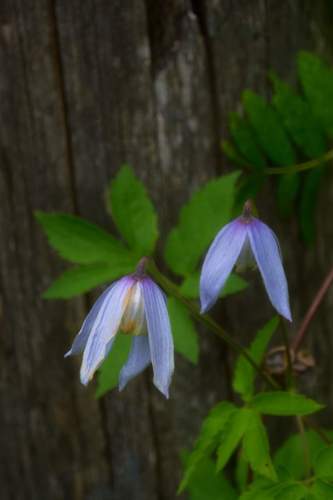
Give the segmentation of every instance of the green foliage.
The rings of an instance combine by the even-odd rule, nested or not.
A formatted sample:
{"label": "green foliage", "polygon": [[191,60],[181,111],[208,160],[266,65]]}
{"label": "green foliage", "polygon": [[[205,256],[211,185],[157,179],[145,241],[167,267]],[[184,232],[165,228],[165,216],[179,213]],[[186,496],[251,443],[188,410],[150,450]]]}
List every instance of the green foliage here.
{"label": "green foliage", "polygon": [[128,253],[122,244],[108,233],[99,227],[81,218],[72,215],[59,213],[45,213],[40,211],[35,214],[38,221],[41,225],[47,236],[50,244],[54,247],[63,258],[71,262],[81,264],[87,264],[99,262],[112,262],[113,259],[117,260],[123,259]]}
{"label": "green foliage", "polygon": [[[245,401],[249,401],[253,395],[255,377],[256,373],[253,367],[244,356],[240,356],[237,360],[233,382],[233,389],[240,394]],[[251,357],[256,363],[260,365],[270,340],[273,334],[276,330],[279,323],[279,317],[275,317],[266,323],[262,329],[258,331],[256,336],[249,349],[249,353]]]}
{"label": "green foliage", "polygon": [[231,135],[233,138],[237,147],[242,154],[246,158],[250,161],[250,166],[256,170],[260,172],[264,169],[266,161],[264,156],[262,152],[258,146],[255,138],[253,130],[248,124],[239,114],[235,113],[231,113],[230,116],[229,126]]}
{"label": "green foliage", "polygon": [[220,445],[217,451],[217,471],[222,470],[239,444],[247,428],[252,414],[251,410],[244,408],[240,408],[231,414],[224,427],[220,439]]}
{"label": "green foliage", "polygon": [[234,412],[237,412],[237,408],[231,403],[227,401],[224,401],[212,408],[207,417],[204,419],[199,436],[192,451],[187,460],[183,478],[179,487],[179,492],[183,491],[187,486],[192,476],[201,464],[203,460],[207,458],[211,454],[218,444],[218,439],[226,424]]}
{"label": "green foliage", "polygon": [[243,105],[248,117],[249,121],[255,132],[257,140],[262,149],[271,161],[276,165],[287,166],[295,163],[295,156],[293,148],[278,115],[272,107],[260,96],[251,91],[245,91],[243,94]]}
{"label": "green foliage", "polygon": [[199,346],[197,333],[195,327],[187,309],[176,299],[171,296],[168,300],[168,308],[172,330],[175,349],[191,362],[195,365],[197,363],[199,354]]}
{"label": "green foliage", "polygon": [[333,70],[325,64],[318,56],[307,52],[300,52],[298,59],[298,73],[305,94],[311,106],[314,113],[320,121],[325,131],[332,136],[333,132],[333,109],[332,105],[333,99]]}
{"label": "green foliage", "polygon": [[[237,496],[236,492],[230,483],[221,472],[217,474],[214,461],[205,456],[200,463],[200,467],[198,467],[192,475],[188,483],[186,488],[189,493],[189,500],[222,500],[236,500]],[[186,466],[189,455],[187,454],[183,454],[183,464]]]}
{"label": "green foliage", "polygon": [[137,252],[140,257],[144,255],[150,255],[153,251],[158,237],[157,216],[153,206],[147,194],[144,186],[135,176],[130,166],[124,165],[110,184],[107,190],[107,205],[114,221],[117,227],[131,249]]}
{"label": "green foliage", "polygon": [[323,406],[312,400],[300,394],[290,392],[278,391],[273,392],[265,392],[255,395],[251,402],[252,406],[258,411],[266,415],[287,416],[292,416],[297,415],[302,416],[317,412],[323,408]]}
{"label": "green foliage", "polygon": [[[326,136],[333,137],[333,70],[314,54],[301,52],[298,57],[298,76],[305,95],[298,93],[274,74],[270,74],[273,87],[271,103],[266,102],[260,95],[248,90],[243,93],[243,102],[244,116],[233,112],[230,116],[229,125],[232,141],[222,143],[223,150],[230,160],[243,169],[242,183],[238,196],[239,203],[247,198],[255,196],[264,184],[265,175],[264,170],[267,165],[289,166],[307,159],[317,159],[324,155],[328,148]],[[315,236],[315,212],[318,195],[325,169],[324,165],[310,172],[285,174],[278,177],[277,192],[278,203],[282,215],[289,216],[297,205],[301,233],[306,243],[311,243]]]}
{"label": "green foliage", "polygon": [[116,264],[113,260],[112,264],[106,263],[95,263],[71,267],[55,280],[52,284],[43,294],[43,298],[50,299],[66,299],[85,293],[99,285],[110,282],[121,277],[122,276],[134,271],[134,264],[126,262],[126,258],[122,263],[120,258]]}
{"label": "green foliage", "polygon": [[313,487],[311,488],[311,492],[314,497],[315,500],[333,500],[333,485],[325,481],[321,480],[316,480],[314,483]]}
{"label": "green foliage", "polygon": [[266,429],[262,422],[260,415],[256,412],[252,410],[244,435],[243,444],[244,454],[252,469],[256,472],[274,481],[277,477],[270,457],[269,443]]}
{"label": "green foliage", "polygon": [[170,268],[176,273],[185,276],[192,273],[195,270],[200,258],[211,242],[216,235],[217,231],[230,220],[235,199],[236,187],[236,182],[239,176],[239,172],[235,172],[211,181],[193,195],[189,202],[181,209],[178,225],[169,234],[166,242],[165,253],[165,259]]}
{"label": "green foliage", "polygon": [[120,371],[127,359],[129,353],[132,337],[128,335],[124,335],[119,332],[110,353],[99,369],[98,373],[97,384],[96,397],[100,397],[118,385],[118,380]]}
{"label": "green foliage", "polygon": [[[327,446],[322,439],[316,432],[309,430],[304,433],[304,438],[302,435],[298,434],[293,435],[287,439],[277,451],[274,456],[273,462],[276,468],[283,468],[288,471],[288,472],[293,479],[299,480],[305,478],[306,474],[306,470],[304,458],[304,447],[306,443],[309,455],[310,465],[313,466],[315,459],[318,455],[318,453],[327,447]],[[329,438],[333,438],[333,432],[324,432]]]}
{"label": "green foliage", "polygon": [[324,448],[319,452],[317,457],[314,463],[314,470],[317,477],[321,479],[328,480],[333,480],[333,445],[328,447]]}
{"label": "green foliage", "polygon": [[[180,291],[185,297],[194,299],[199,297],[200,293],[199,289],[200,275],[200,271],[196,271],[186,277],[180,287]],[[220,296],[223,297],[237,293],[245,289],[248,285],[246,281],[238,275],[233,273],[228,278],[225,285],[222,290]]]}
{"label": "green foliage", "polygon": [[277,483],[273,483],[270,481],[263,479],[258,479],[253,482],[247,491],[242,494],[239,498],[239,500],[305,500],[309,492],[309,490],[302,484],[291,480],[281,481]]}

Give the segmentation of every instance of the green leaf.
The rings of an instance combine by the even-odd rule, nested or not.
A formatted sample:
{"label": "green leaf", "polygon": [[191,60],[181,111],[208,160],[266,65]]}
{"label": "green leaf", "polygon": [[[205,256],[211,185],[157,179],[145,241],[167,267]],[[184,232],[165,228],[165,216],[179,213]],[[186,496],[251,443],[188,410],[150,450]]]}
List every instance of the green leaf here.
{"label": "green leaf", "polygon": [[176,299],[171,296],[168,300],[168,308],[174,342],[175,350],[194,364],[198,363],[199,349],[198,336],[195,327],[187,309]]}
{"label": "green leaf", "polygon": [[170,268],[176,273],[186,276],[194,271],[200,258],[220,229],[230,220],[236,192],[236,182],[239,176],[239,172],[235,172],[208,182],[204,187],[194,194],[190,201],[181,209],[179,221],[178,225],[171,231],[167,239],[165,250],[165,259]]}
{"label": "green leaf", "polygon": [[276,500],[302,500],[308,493],[308,489],[303,485],[294,481],[285,481],[287,482],[282,482],[270,487],[268,490],[269,494]]}
{"label": "green leaf", "polygon": [[261,413],[269,415],[283,416],[306,415],[322,410],[323,406],[316,402],[303,396],[304,395],[289,392],[279,391],[274,392],[265,392],[257,394],[252,400],[252,406]]}
{"label": "green leaf", "polygon": [[125,262],[121,263],[120,260],[117,264],[97,263],[76,266],[68,269],[54,281],[50,287],[43,293],[43,298],[50,299],[67,299],[84,293],[94,288],[99,285],[110,282],[122,276],[133,272],[133,263],[132,265]]}
{"label": "green leaf", "polygon": [[183,479],[182,480],[178,492],[183,491],[187,486],[192,476],[200,465],[202,460],[206,457],[209,456],[217,445],[218,438],[231,415],[237,410],[233,404],[227,401],[224,401],[213,407],[204,421],[198,438],[192,451],[187,461]]}
{"label": "green leaf", "polygon": [[279,113],[287,130],[290,134],[296,145],[302,150],[306,157],[312,159],[322,155],[327,151],[327,146],[325,138],[318,121],[314,115],[310,106],[301,96],[296,94],[289,85],[282,81],[275,75],[271,75],[275,93],[272,99],[273,104]]}
{"label": "green leaf", "polygon": [[300,203],[299,213],[301,229],[304,240],[309,244],[313,242],[315,238],[315,226],[316,228],[315,219],[319,190],[322,184],[322,180],[326,170],[324,166],[320,166],[306,173],[301,196]]}
{"label": "green leaf", "polygon": [[274,500],[274,497],[267,490],[271,485],[272,483],[266,479],[260,478],[254,481],[249,487],[239,498],[239,500]]}
{"label": "green leaf", "polygon": [[229,120],[229,130],[238,149],[244,157],[248,160],[251,167],[255,170],[261,171],[265,167],[266,161],[259,147],[258,146],[252,129],[249,125],[246,120],[236,113],[231,113]]}
{"label": "green leaf", "polygon": [[242,176],[239,183],[237,195],[236,199],[235,210],[238,213],[242,211],[244,204],[246,200],[255,198],[260,190],[261,190],[268,176],[256,174],[252,174],[247,176]]}
{"label": "green leaf", "polygon": [[[237,495],[234,489],[228,480],[224,476],[222,473],[216,474],[215,465],[213,461],[210,458],[206,457],[200,462],[200,465],[193,474],[186,489],[189,491],[189,500],[201,500],[205,499],[210,500],[229,500],[237,500]],[[183,458],[184,463],[186,466],[186,460],[188,456]]]}
{"label": "green leaf", "polygon": [[59,253],[63,258],[75,263],[84,264],[88,264],[98,262],[107,262],[112,263],[113,259],[118,260],[120,256],[128,253],[122,244],[101,228],[83,219],[69,214],[37,212],[35,214],[36,218],[43,228],[48,238],[49,242]]}
{"label": "green leaf", "polygon": [[333,108],[332,104],[333,100],[333,72],[332,68],[328,66],[316,55],[306,52],[300,52],[298,58],[298,71],[300,80],[305,94],[313,110],[313,111],[320,121],[323,127],[331,136],[333,133]]}
{"label": "green leaf", "polygon": [[333,485],[325,481],[320,480],[316,480],[311,490],[311,491],[315,497],[316,500],[333,500]]}
{"label": "green leaf", "polygon": [[[313,464],[314,458],[319,452],[327,447],[320,436],[315,431],[305,431],[304,438],[298,434],[293,435],[287,439],[277,451],[274,457],[274,464],[277,469],[281,467],[286,468],[293,478],[298,480],[304,478],[307,472],[305,467],[304,456],[304,450],[305,442],[309,451],[310,459],[310,463]],[[329,437],[333,437],[333,433],[330,431],[324,431]]]}
{"label": "green leaf", "polygon": [[333,480],[333,446],[328,446],[320,451],[317,456],[315,461],[314,466],[315,473],[318,478],[328,479]]}
{"label": "green leaf", "polygon": [[268,436],[265,428],[258,413],[252,410],[245,432],[243,440],[243,447],[244,453],[252,469],[256,472],[274,481],[277,477],[270,457]]}
{"label": "green leaf", "polygon": [[[233,382],[233,389],[240,394],[245,401],[249,401],[253,394],[256,372],[250,363],[242,355],[237,360]],[[276,330],[279,323],[279,317],[274,317],[264,325],[264,327],[257,332],[256,336],[249,349],[249,354],[256,363],[260,365],[270,340],[273,334]]]}
{"label": "green leaf", "polygon": [[240,496],[240,500],[303,500],[308,493],[308,489],[303,485],[294,481],[286,481],[275,483],[273,483],[264,479],[257,479],[252,484],[248,490]]}
{"label": "green leaf", "polygon": [[129,245],[133,250],[137,251],[140,256],[145,255],[150,255],[153,251],[158,237],[157,216],[154,208],[149,198],[144,186],[136,177],[133,171],[128,165],[124,165],[110,184],[107,190],[107,205],[114,221],[117,227]]}
{"label": "green leaf", "polygon": [[97,384],[96,397],[98,398],[114,388],[118,385],[118,379],[121,368],[127,360],[132,338],[131,336],[122,334],[119,332],[110,353],[99,369],[98,371]]}
{"label": "green leaf", "polygon": [[[190,298],[198,298],[200,295],[199,285],[200,279],[200,271],[195,271],[195,272],[187,276],[180,287],[180,291],[185,297]],[[237,293],[247,288],[248,284],[243,278],[236,274],[231,274],[227,280],[225,285],[219,296],[223,297]]]}
{"label": "green leaf", "polygon": [[251,410],[242,407],[231,414],[223,429],[223,431],[220,437],[220,445],[217,451],[217,471],[222,470],[239,444],[245,432],[251,416]]}
{"label": "green leaf", "polygon": [[286,133],[275,110],[260,96],[251,91],[245,91],[243,94],[243,103],[251,124],[255,131],[257,139],[260,145],[272,162],[280,166],[287,166],[295,163],[295,157],[294,152]]}

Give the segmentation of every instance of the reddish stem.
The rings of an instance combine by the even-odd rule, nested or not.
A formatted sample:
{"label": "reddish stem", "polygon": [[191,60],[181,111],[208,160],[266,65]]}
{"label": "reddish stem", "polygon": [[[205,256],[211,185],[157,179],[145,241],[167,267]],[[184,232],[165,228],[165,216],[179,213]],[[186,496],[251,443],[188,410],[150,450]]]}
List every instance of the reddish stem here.
{"label": "reddish stem", "polygon": [[320,287],[314,299],[307,312],[299,329],[293,340],[291,345],[291,349],[295,352],[298,350],[304,338],[306,332],[320,305],[324,297],[331,285],[333,281],[333,267]]}

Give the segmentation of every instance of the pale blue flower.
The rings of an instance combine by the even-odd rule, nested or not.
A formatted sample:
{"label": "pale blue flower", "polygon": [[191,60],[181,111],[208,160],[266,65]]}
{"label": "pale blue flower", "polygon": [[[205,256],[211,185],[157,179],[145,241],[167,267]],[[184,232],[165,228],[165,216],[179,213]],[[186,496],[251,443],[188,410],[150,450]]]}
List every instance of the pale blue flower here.
{"label": "pale blue flower", "polygon": [[201,312],[205,312],[212,307],[218,298],[219,294],[232,270],[236,265],[236,270],[242,270],[246,267],[257,264],[260,272],[268,295],[272,304],[279,313],[287,319],[291,321],[287,282],[282,263],[278,240],[272,230],[265,224],[251,215],[248,203],[244,209],[244,214],[222,228],[215,238],[209,249],[204,261],[201,274],[200,283]]}
{"label": "pale blue flower", "polygon": [[98,368],[111,350],[117,333],[133,335],[131,348],[128,359],[120,372],[119,381],[119,390],[122,390],[131,379],[140,373],[151,363],[153,368],[155,386],[167,397],[174,367],[174,351],[173,342],[165,297],[160,288],[149,278],[140,271],[136,274],[124,277],[110,286],[98,299],[87,316],[79,332],[75,338],[71,349],[65,356],[71,355],[83,352],[83,356],[80,374],[81,382],[85,385],[89,382]]}

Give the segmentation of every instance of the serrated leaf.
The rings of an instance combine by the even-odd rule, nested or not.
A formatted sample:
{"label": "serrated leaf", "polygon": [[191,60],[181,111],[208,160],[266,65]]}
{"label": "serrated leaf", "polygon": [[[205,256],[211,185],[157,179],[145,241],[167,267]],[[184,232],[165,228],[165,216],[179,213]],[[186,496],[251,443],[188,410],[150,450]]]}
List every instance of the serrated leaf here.
{"label": "serrated leaf", "polygon": [[323,177],[325,173],[325,166],[320,166],[307,173],[303,185],[300,202],[299,213],[301,230],[305,241],[309,244],[313,242],[315,238],[315,219],[318,196]]}
{"label": "serrated leaf", "polygon": [[251,411],[245,408],[241,408],[232,413],[227,421],[220,438],[220,444],[217,451],[217,471],[222,470],[239,444],[245,432],[251,416]]}
{"label": "serrated leaf", "polygon": [[318,454],[314,463],[314,467],[315,473],[318,478],[333,480],[333,446],[329,446],[322,449]]}
{"label": "serrated leaf", "polygon": [[135,176],[133,171],[128,165],[124,165],[110,184],[107,190],[107,205],[114,221],[117,227],[130,247],[142,255],[149,255],[153,252],[158,236],[157,215],[144,186],[139,179]]}
{"label": "serrated leaf", "polygon": [[325,481],[320,480],[316,480],[311,489],[311,492],[314,496],[316,500],[333,500],[333,485]]}
{"label": "serrated leaf", "polygon": [[98,398],[102,396],[107,392],[113,389],[118,385],[118,381],[120,370],[127,360],[132,339],[131,336],[118,333],[111,351],[106,359],[98,370],[96,397]]}
{"label": "serrated leaf", "polygon": [[322,409],[324,406],[300,394],[281,391],[276,391],[274,392],[265,392],[257,394],[252,400],[251,404],[255,409],[261,413],[269,415],[284,416],[306,415],[314,413]]}
{"label": "serrated leaf", "polygon": [[264,169],[266,162],[264,156],[257,143],[252,129],[249,125],[246,120],[236,113],[231,113],[229,119],[229,127],[231,135],[239,151],[248,161],[251,167],[255,170],[261,171]]}
{"label": "serrated leaf", "polygon": [[236,192],[236,183],[239,176],[239,172],[234,172],[209,182],[202,188],[192,196],[191,200],[181,209],[178,225],[169,233],[166,243],[165,252],[165,259],[168,265],[175,273],[186,276],[194,271],[200,258],[220,229],[230,220]]}
{"label": "serrated leaf", "polygon": [[252,410],[245,432],[243,440],[243,451],[252,469],[261,475],[275,481],[277,478],[270,456],[268,436],[265,428],[258,413]]}
{"label": "serrated leaf", "polygon": [[172,297],[168,297],[168,308],[174,342],[175,350],[194,364],[197,364],[199,353],[199,343],[196,329],[187,309],[176,299]]}
{"label": "serrated leaf", "polygon": [[287,166],[295,163],[295,157],[293,149],[286,133],[275,110],[260,96],[251,91],[245,91],[243,94],[243,103],[250,122],[256,133],[257,139],[262,148],[273,163],[282,166]]}
{"label": "serrated leaf", "polygon": [[72,215],[59,213],[48,213],[39,211],[35,213],[36,218],[43,228],[48,238],[49,242],[58,252],[62,257],[74,263],[83,264],[87,264],[99,262],[112,262],[113,259],[117,260],[123,255],[128,253],[122,244],[101,228],[81,218]]}
{"label": "serrated leaf", "polygon": [[187,486],[192,476],[195,472],[203,459],[208,456],[209,456],[217,445],[217,440],[228,420],[233,412],[237,411],[236,406],[226,400],[211,409],[208,415],[203,422],[199,436],[191,453],[187,461],[183,479],[182,480],[178,492],[183,491]]}
{"label": "serrated leaf", "polygon": [[[214,461],[207,457],[206,457],[200,462],[200,467],[194,472],[190,480],[186,489],[188,490],[190,500],[201,500],[205,499],[210,500],[230,500],[237,500],[237,495],[231,484],[222,473],[216,474]],[[188,454],[184,457],[183,453],[183,461],[186,466],[186,458],[188,458]]]}
{"label": "serrated leaf", "polygon": [[[183,282],[180,287],[180,291],[185,297],[190,298],[198,298],[200,294],[199,286],[200,280],[200,272],[196,271],[185,278]],[[237,293],[247,288],[248,284],[243,278],[236,274],[231,274],[227,280],[225,285],[220,295],[222,297],[223,297]]]}
{"label": "serrated leaf", "polygon": [[[237,360],[233,382],[233,389],[240,394],[245,401],[250,400],[253,394],[254,384],[256,373],[254,369],[244,356],[240,356]],[[264,325],[264,327],[257,332],[256,336],[249,349],[249,354],[256,363],[260,365],[270,340],[279,323],[279,317],[274,317]]]}
{"label": "serrated leaf", "polygon": [[298,58],[298,71],[300,80],[305,94],[311,106],[313,111],[320,121],[324,129],[328,131],[331,136],[333,133],[333,107],[331,103],[333,102],[333,72],[332,68],[328,66],[317,56],[311,53],[305,52],[300,52]]}
{"label": "serrated leaf", "polygon": [[[277,470],[281,467],[285,468],[293,478],[298,480],[304,478],[307,473],[304,460],[304,447],[306,443],[310,458],[310,463],[313,464],[315,456],[322,450],[326,448],[327,446],[319,435],[315,432],[311,430],[304,433],[304,437],[299,434],[295,434],[288,438],[276,452],[273,461]],[[333,435],[331,431],[324,431],[331,439]]]}
{"label": "serrated leaf", "polygon": [[114,260],[112,264],[104,263],[96,263],[76,266],[68,269],[54,281],[50,287],[43,293],[43,298],[50,299],[67,299],[84,293],[99,285],[112,281],[122,276],[133,272],[134,263],[130,264],[125,259],[122,263],[120,260],[116,263]]}

